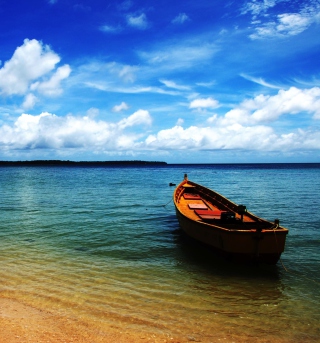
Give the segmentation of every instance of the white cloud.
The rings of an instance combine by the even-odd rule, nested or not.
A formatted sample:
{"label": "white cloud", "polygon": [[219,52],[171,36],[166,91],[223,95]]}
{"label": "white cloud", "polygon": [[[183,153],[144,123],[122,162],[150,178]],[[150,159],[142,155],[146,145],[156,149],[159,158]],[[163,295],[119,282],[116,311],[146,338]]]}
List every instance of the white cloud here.
{"label": "white cloud", "polygon": [[52,51],[49,47],[44,45],[35,39],[31,40],[25,39],[24,44],[16,49],[11,59],[4,64],[3,68],[0,69],[0,93],[7,95],[11,95],[15,94],[22,95],[28,91],[29,84],[53,70],[56,64],[60,61],[60,57]]}
{"label": "white cloud", "polygon": [[93,119],[98,116],[100,112],[98,108],[93,107],[91,108],[87,111],[87,117],[91,118],[92,119]]}
{"label": "white cloud", "polygon": [[124,110],[126,110],[130,107],[124,102],[123,102],[119,105],[115,105],[112,109],[113,112],[120,112]]}
{"label": "white cloud", "polygon": [[174,91],[167,91],[157,87],[131,86],[127,87],[119,86],[119,85],[106,82],[102,81],[97,81],[99,82],[84,82],[84,85],[91,88],[97,89],[101,91],[107,92],[122,93],[132,94],[147,93],[161,94],[172,95],[178,95],[178,93]]}
{"label": "white cloud", "polygon": [[[108,92],[131,93],[152,93],[174,95],[181,95],[179,91],[183,91],[190,90],[188,85],[181,84],[167,78],[168,72],[171,76],[173,71],[182,70],[189,68],[194,68],[210,61],[215,51],[215,46],[208,44],[201,44],[196,40],[189,42],[185,45],[181,42],[173,48],[173,44],[166,44],[155,51],[147,52],[140,52],[141,63],[134,65],[128,65],[115,62],[104,63],[96,60],[81,66],[77,69],[73,70],[72,77],[73,84],[83,85],[103,91]],[[153,84],[155,79],[159,79],[167,87],[158,87],[150,86],[150,79]]]}
{"label": "white cloud", "polygon": [[122,28],[119,26],[117,26],[103,25],[99,27],[100,31],[107,33],[114,33],[112,34],[118,33],[122,31]]}
{"label": "white cloud", "polygon": [[177,85],[174,81],[166,80],[158,80],[162,83],[166,86],[166,87],[175,89],[180,90],[190,90],[190,87],[189,86]]}
{"label": "white cloud", "polygon": [[[95,151],[104,151],[116,149],[133,149],[140,135],[127,133],[125,129],[135,126],[143,126],[151,124],[152,120],[148,111],[140,110],[116,123],[110,123],[103,121],[95,120],[94,115],[90,115],[82,117],[77,117],[70,115],[65,117],[61,117],[45,112],[38,115],[23,114],[16,120],[12,126],[4,125],[0,127],[0,149],[9,150],[22,149],[55,149],[59,150],[68,149],[73,149]],[[96,113],[96,109],[92,110]]]}
{"label": "white cloud", "polygon": [[148,26],[147,18],[145,14],[143,13],[139,15],[128,15],[127,18],[127,22],[129,26],[142,30],[146,29]]}
{"label": "white cloud", "polygon": [[139,109],[141,110],[139,110],[127,118],[121,120],[118,124],[121,129],[125,129],[124,128],[133,126],[137,125],[141,125],[150,126],[152,122],[151,116],[150,115],[148,111]]}
{"label": "white cloud", "polygon": [[265,87],[276,89],[281,89],[281,87],[276,85],[271,84],[267,82],[261,78],[258,78],[252,77],[243,73],[241,73],[240,76],[247,80],[248,80],[261,85]]}
{"label": "white cloud", "polygon": [[57,96],[61,94],[62,90],[60,86],[61,81],[69,77],[70,73],[71,73],[71,69],[68,64],[58,68],[57,70],[52,76],[49,80],[41,82],[37,82],[31,85],[30,88],[32,91],[37,90],[38,92],[43,94],[47,96]]}
{"label": "white cloud", "polygon": [[118,74],[121,79],[126,82],[131,82],[131,83],[135,81],[135,73],[137,69],[137,68],[133,66],[126,65],[122,67]]}
{"label": "white cloud", "polygon": [[176,126],[171,129],[162,130],[155,135],[151,135],[145,140],[145,144],[149,149],[170,150],[219,150],[276,151],[284,151],[307,150],[320,149],[320,132],[315,130],[300,130],[287,134],[277,134],[271,127],[263,126],[247,127],[237,124],[226,127],[198,127],[194,126],[184,129],[180,126]]}
{"label": "white cloud", "polygon": [[31,94],[27,94],[24,101],[22,105],[22,108],[25,110],[32,109],[38,100],[38,99],[34,94],[30,93]]}
{"label": "white cloud", "polygon": [[67,64],[55,70],[56,64],[60,62],[60,57],[51,50],[49,46],[43,44],[35,39],[31,40],[25,39],[24,44],[16,49],[11,59],[6,62],[0,70],[0,94],[7,96],[16,95],[25,97],[22,107],[25,110],[31,109],[41,99],[33,93],[38,92],[37,95],[41,94],[47,96],[59,96],[62,92],[61,81],[69,77],[71,69]]}
{"label": "white cloud", "polygon": [[[281,90],[274,96],[261,95],[244,101],[223,116],[215,114],[207,119],[205,123],[185,128],[181,127],[183,121],[179,119],[175,127],[162,130],[155,134],[150,134],[145,141],[145,145],[148,149],[171,150],[220,150],[275,151],[288,151],[320,149],[320,131],[316,128],[302,129],[298,128],[291,132],[282,132],[281,128],[268,126],[263,123],[275,122],[283,115],[298,115],[305,112],[316,120],[320,120],[320,88],[315,87],[311,89],[298,89],[293,87],[288,90]],[[207,99],[197,99],[195,106],[207,106],[211,101],[202,101]]]}
{"label": "white cloud", "polygon": [[194,68],[198,65],[210,61],[218,49],[216,45],[212,43],[198,43],[204,39],[200,38],[192,41],[182,42],[170,42],[152,51],[139,53],[140,57],[148,63],[154,72],[154,69],[164,71],[176,71],[181,69]]}
{"label": "white cloud", "polygon": [[[298,115],[302,113],[311,117],[315,120],[320,120],[320,88],[316,87],[309,89],[298,89],[293,87],[287,90],[280,90],[277,94],[270,96],[261,94],[251,99],[247,99],[223,115],[215,114],[209,118],[205,118],[202,123],[198,121],[196,125],[183,128],[184,119],[180,117],[177,121],[175,126],[150,134],[145,139],[145,128],[151,126],[152,120],[150,113],[142,109],[116,122],[109,122],[97,119],[99,112],[98,108],[92,108],[88,111],[86,116],[78,117],[71,115],[61,117],[45,112],[38,115],[23,114],[12,124],[1,124],[0,129],[0,150],[5,151],[21,150],[54,149],[59,152],[67,151],[84,151],[102,153],[108,151],[118,152],[123,151],[158,151],[187,150],[191,151],[210,150],[290,151],[320,149],[320,132],[316,127],[283,131],[282,126],[268,126],[268,123],[276,123],[282,115]],[[214,98],[196,98],[190,104],[190,108],[216,108],[219,104]],[[118,110],[127,108],[126,103],[122,103],[116,106]],[[35,99],[30,96],[29,100],[30,106]]]}
{"label": "white cloud", "polygon": [[275,21],[265,23],[261,26],[257,27],[255,33],[249,36],[253,39],[256,39],[268,37],[278,37],[293,36],[298,34],[304,31],[314,22],[314,18],[304,16],[300,14],[282,14],[278,15]]}
{"label": "white cloud", "polygon": [[136,86],[135,82],[139,71],[139,67],[121,64],[116,62],[104,63],[95,61],[79,66],[73,73],[72,83],[83,86],[99,90],[99,91],[117,93],[129,93],[150,92],[150,87]]}
{"label": "white cloud", "polygon": [[248,1],[244,6],[242,9],[242,14],[251,13],[254,19],[259,15],[262,13],[264,13],[270,8],[274,7],[279,1],[273,0],[268,0],[258,1],[254,0],[252,1]]}
{"label": "white cloud", "polygon": [[214,81],[210,81],[212,82],[197,82],[196,84],[197,86],[209,88],[216,84],[216,82]]}
{"label": "white cloud", "polygon": [[[12,126],[4,125],[0,128],[0,148],[15,150],[55,149],[59,151],[68,150],[100,152],[111,151],[136,150],[232,150],[281,151],[290,151],[306,149],[320,149],[320,132],[315,130],[303,130],[299,129],[294,132],[285,134],[277,133],[270,127],[259,125],[250,127],[237,124],[226,126],[209,126],[205,127],[191,126],[185,129],[178,125],[170,129],[162,130],[155,134],[149,136],[141,142],[141,135],[127,133],[123,130],[134,125],[149,125],[152,121],[147,111],[140,110],[118,123],[111,123],[95,120],[91,117],[75,117],[70,115],[66,117],[59,117],[49,113],[43,113],[37,116],[26,114],[21,115]],[[181,125],[183,120],[179,120]]]}
{"label": "white cloud", "polygon": [[[175,85],[174,82],[167,84],[171,89],[167,89],[160,87],[144,86],[144,80],[150,78],[150,73],[153,75],[155,67],[151,72],[148,67],[124,65],[116,62],[108,63],[100,63],[95,61],[81,66],[73,73],[73,83],[79,84],[105,92],[134,94],[143,93],[149,93],[173,95],[179,95],[180,93],[172,87],[176,86],[180,88],[185,86]],[[143,79],[143,83],[139,84],[136,79],[140,80]]]}
{"label": "white cloud", "polygon": [[302,32],[307,28],[308,28],[313,21],[313,19],[309,17],[304,16],[300,14],[280,14],[282,15],[278,15],[278,21],[277,30],[279,33],[291,35],[296,35]]}
{"label": "white cloud", "polygon": [[185,121],[181,118],[179,118],[176,124],[176,126],[182,126],[184,122]]}
{"label": "white cloud", "polygon": [[249,12],[252,14],[252,24],[255,32],[250,35],[250,39],[259,39],[271,37],[284,37],[297,35],[309,28],[314,23],[319,23],[320,19],[320,5],[312,1],[301,2],[300,7],[296,13],[290,13],[266,14],[268,9],[275,6],[279,1],[266,1],[262,2],[253,2],[248,4],[242,14]]}
{"label": "white cloud", "polygon": [[233,123],[239,123],[249,125],[254,125],[258,123],[269,122],[275,121],[281,116],[285,114],[295,115],[299,113],[306,112],[312,114],[314,119],[320,119],[320,88],[316,87],[302,90],[292,87],[288,90],[280,90],[277,95],[271,96],[259,95],[252,99],[245,100],[238,106],[227,113],[223,119],[218,119],[223,122],[223,125],[227,125]]}
{"label": "white cloud", "polygon": [[[149,148],[168,149],[174,149],[183,150],[187,149],[198,150],[233,149],[252,149],[253,145],[258,150],[266,147],[266,139],[271,141],[272,129],[264,126],[251,128],[238,125],[234,125],[227,127],[200,127],[194,126],[184,129],[180,126],[176,126],[171,129],[162,130],[155,135],[150,135],[145,142]],[[261,142],[259,148],[257,142]]]}
{"label": "white cloud", "polygon": [[190,20],[188,16],[187,17],[186,13],[180,13],[179,15],[175,17],[172,21],[173,24],[182,24],[187,21]]}
{"label": "white cloud", "polygon": [[113,79],[113,76],[116,76],[116,80],[113,82],[118,82],[120,81],[126,83],[133,83],[136,78],[136,74],[139,69],[137,66],[127,65],[119,63],[114,62],[106,63],[102,63],[94,61],[96,62],[89,63],[81,66],[77,72],[78,76],[83,78],[85,80],[91,80],[84,82],[91,83],[96,83],[92,80],[98,79],[96,78],[102,79],[105,83],[106,78],[108,83]]}
{"label": "white cloud", "polygon": [[133,2],[129,0],[125,0],[127,1],[119,2],[121,3],[117,4],[117,8],[121,11],[126,11],[130,9],[133,5]]}
{"label": "white cloud", "polygon": [[205,99],[204,98],[196,99],[191,102],[189,106],[190,109],[213,109],[218,107],[219,106],[219,102],[216,100],[210,97]]}

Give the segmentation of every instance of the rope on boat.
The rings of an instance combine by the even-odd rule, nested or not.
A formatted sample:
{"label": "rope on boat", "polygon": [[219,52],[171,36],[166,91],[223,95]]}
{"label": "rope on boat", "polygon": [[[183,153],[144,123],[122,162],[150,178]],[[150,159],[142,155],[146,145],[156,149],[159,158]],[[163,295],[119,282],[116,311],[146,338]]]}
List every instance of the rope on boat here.
{"label": "rope on boat", "polygon": [[[297,273],[291,271],[286,268],[281,258],[281,255],[279,259],[280,261],[282,266],[286,272],[294,275],[300,276],[302,276]],[[278,243],[275,231],[279,226],[279,224],[277,224],[273,229],[273,230],[275,237],[276,245],[278,253],[279,253],[278,244]],[[307,277],[304,275],[302,275],[304,278],[317,284],[320,284],[319,282]]]}
{"label": "rope on boat", "polygon": [[289,272],[287,268],[285,266],[281,258],[281,255],[279,251],[278,243],[276,234],[275,230],[278,229],[279,225],[280,224],[276,224],[273,229],[274,234],[276,243],[276,247],[277,251],[280,256],[279,258],[282,265],[282,266],[286,272]]}
{"label": "rope on boat", "polygon": [[172,200],[173,202],[173,198],[171,198],[169,202],[164,205],[161,206],[166,207]]}

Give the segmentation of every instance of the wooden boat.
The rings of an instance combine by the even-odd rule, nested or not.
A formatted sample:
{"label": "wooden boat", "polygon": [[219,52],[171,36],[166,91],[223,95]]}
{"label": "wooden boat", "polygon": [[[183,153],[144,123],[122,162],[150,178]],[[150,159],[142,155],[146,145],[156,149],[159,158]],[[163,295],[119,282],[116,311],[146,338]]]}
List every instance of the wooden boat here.
{"label": "wooden boat", "polygon": [[286,236],[289,230],[280,226],[277,218],[273,223],[269,221],[262,219],[247,211],[246,206],[236,204],[214,191],[188,180],[186,174],[184,179],[176,188],[173,196],[178,220],[181,228],[187,236],[207,245],[229,259],[241,262],[248,262],[276,264],[284,250]]}

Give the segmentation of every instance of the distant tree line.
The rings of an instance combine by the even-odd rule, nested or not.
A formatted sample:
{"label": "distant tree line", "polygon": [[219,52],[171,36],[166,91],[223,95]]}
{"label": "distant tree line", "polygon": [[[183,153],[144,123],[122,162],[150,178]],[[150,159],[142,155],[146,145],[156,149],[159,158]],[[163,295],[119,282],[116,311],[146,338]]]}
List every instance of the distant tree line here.
{"label": "distant tree line", "polygon": [[82,167],[89,166],[87,167],[100,166],[140,166],[161,165],[167,165],[167,162],[153,161],[130,160],[116,161],[80,161],[58,160],[32,160],[30,161],[0,161],[0,166],[67,166]]}

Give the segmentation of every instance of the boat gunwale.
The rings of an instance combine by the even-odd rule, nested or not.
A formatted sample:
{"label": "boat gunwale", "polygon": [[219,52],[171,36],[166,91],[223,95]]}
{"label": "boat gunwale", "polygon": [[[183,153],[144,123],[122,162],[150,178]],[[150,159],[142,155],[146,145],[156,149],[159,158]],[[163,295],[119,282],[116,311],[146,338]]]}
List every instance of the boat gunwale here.
{"label": "boat gunwale", "polygon": [[[206,222],[200,219],[196,220],[185,214],[180,210],[178,202],[183,195],[184,191],[183,185],[187,183],[196,188],[206,195],[210,198],[221,203],[221,205],[229,208],[228,204],[233,207],[232,212],[238,213],[236,210],[239,205],[233,202],[224,196],[217,192],[213,190],[194,182],[187,179],[184,179],[176,188],[174,192],[173,197],[174,203],[176,208],[182,216],[192,221],[197,222],[202,225],[232,233],[236,233],[251,234],[257,230],[246,229],[228,228],[220,226],[215,223]],[[286,234],[288,234],[288,229],[284,227],[280,226],[274,228],[275,224],[268,220],[259,217],[246,210],[245,215],[254,220],[253,225],[259,223],[270,224],[271,228],[263,228],[262,230],[263,234],[274,234],[274,232]],[[218,200],[212,197],[212,195],[218,197],[227,203],[222,203]],[[201,195],[201,199],[207,201],[204,199]]]}

